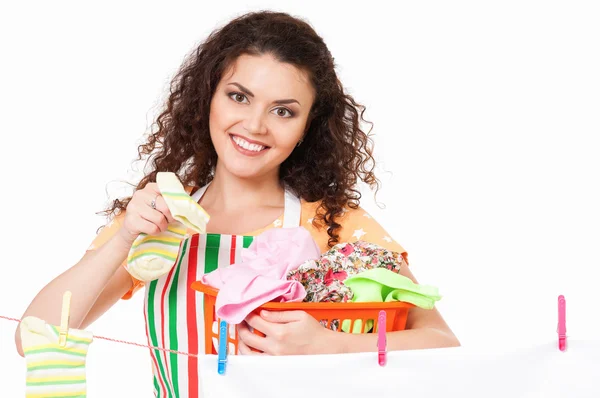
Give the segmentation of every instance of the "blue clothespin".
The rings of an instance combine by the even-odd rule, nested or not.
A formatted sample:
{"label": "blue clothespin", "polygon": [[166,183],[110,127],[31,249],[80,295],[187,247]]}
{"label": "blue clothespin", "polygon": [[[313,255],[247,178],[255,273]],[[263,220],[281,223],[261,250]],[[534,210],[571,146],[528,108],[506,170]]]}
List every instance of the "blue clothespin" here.
{"label": "blue clothespin", "polygon": [[227,338],[228,326],[227,322],[221,320],[219,327],[219,338],[218,361],[218,373],[222,375],[225,373],[226,366],[227,360],[227,351],[228,343]]}

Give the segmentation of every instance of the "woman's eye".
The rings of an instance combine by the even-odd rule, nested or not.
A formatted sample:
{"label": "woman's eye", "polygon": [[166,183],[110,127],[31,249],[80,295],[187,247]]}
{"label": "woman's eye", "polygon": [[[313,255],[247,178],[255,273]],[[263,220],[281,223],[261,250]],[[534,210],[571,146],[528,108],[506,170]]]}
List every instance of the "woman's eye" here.
{"label": "woman's eye", "polygon": [[245,98],[246,100],[246,96],[243,94],[235,92],[229,94],[230,98],[237,102],[242,103]]}
{"label": "woman's eye", "polygon": [[[247,98],[244,94],[237,92],[232,92],[227,95],[231,98],[231,99],[238,103],[245,103],[246,100],[247,102]],[[287,118],[294,116],[294,113],[288,109],[280,107],[275,109],[276,115],[280,117]]]}
{"label": "woman's eye", "polygon": [[[277,108],[276,110],[277,116],[283,117],[292,117],[293,115],[293,113],[289,110],[285,108]],[[286,115],[287,113],[287,116]]]}

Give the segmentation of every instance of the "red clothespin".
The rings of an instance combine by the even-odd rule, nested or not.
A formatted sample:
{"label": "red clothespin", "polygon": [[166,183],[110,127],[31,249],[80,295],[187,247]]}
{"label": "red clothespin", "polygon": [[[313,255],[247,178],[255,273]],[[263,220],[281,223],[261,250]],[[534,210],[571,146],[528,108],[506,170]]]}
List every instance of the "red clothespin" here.
{"label": "red clothespin", "polygon": [[385,366],[387,361],[387,355],[386,348],[387,350],[386,327],[386,313],[383,309],[379,314],[378,319],[378,328],[377,326],[378,334],[377,344],[378,350],[378,362],[380,366]]}
{"label": "red clothespin", "polygon": [[563,295],[558,296],[558,325],[557,329],[558,337],[558,346],[561,352],[566,350],[566,301]]}

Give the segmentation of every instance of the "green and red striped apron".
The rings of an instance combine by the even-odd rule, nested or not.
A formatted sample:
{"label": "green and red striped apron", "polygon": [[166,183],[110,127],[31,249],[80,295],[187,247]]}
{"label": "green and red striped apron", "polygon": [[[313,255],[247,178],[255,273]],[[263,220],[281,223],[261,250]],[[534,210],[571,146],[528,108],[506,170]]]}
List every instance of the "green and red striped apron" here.
{"label": "green and red striped apron", "polygon": [[[208,273],[219,267],[227,266],[241,260],[242,250],[250,245],[253,240],[253,236],[211,234],[195,234],[185,239],[181,244],[176,264],[168,274],[146,285],[144,309],[148,344],[155,347],[198,355],[204,355],[204,324],[203,295],[190,287],[191,283],[200,279],[203,274]],[[154,380],[155,396],[163,398],[198,398],[200,392],[198,362],[196,357],[157,350],[151,350],[151,356]],[[283,228],[300,226],[300,200],[290,192],[286,190]],[[207,187],[207,185],[191,196],[198,202]],[[230,333],[235,333],[234,326],[231,326]],[[216,333],[216,321],[213,328]],[[231,346],[229,353],[234,351]],[[215,348],[218,343],[214,341]]]}

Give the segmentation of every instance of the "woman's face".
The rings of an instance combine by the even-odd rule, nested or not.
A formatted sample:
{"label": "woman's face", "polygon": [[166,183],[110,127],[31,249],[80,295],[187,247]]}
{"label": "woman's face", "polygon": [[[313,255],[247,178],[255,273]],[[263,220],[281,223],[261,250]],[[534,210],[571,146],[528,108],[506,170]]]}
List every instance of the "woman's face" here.
{"label": "woman's face", "polygon": [[240,178],[249,178],[277,176],[280,164],[289,156],[303,136],[311,107],[314,100],[314,91],[306,74],[294,66],[279,62],[270,55],[252,56],[242,54],[224,74],[218,85],[211,101],[209,123],[210,135],[218,156],[217,169],[230,173]]}

